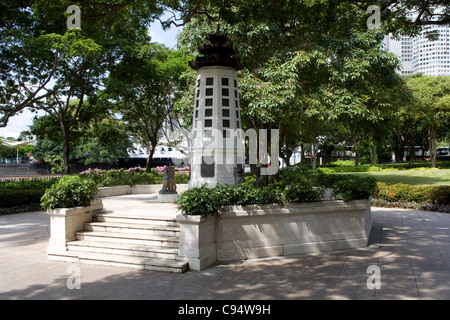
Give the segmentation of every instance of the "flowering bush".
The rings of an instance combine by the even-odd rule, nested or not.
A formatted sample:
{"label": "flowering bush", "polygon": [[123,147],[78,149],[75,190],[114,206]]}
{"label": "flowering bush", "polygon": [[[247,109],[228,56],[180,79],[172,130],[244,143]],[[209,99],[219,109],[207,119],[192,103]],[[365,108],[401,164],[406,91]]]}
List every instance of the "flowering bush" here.
{"label": "flowering bush", "polygon": [[450,186],[413,186],[401,183],[390,185],[380,182],[377,185],[378,189],[375,197],[384,200],[391,202],[417,202],[415,203],[432,202],[438,204],[450,204]]}
{"label": "flowering bush", "polygon": [[[158,166],[154,168],[155,171],[159,173],[163,173],[165,168],[168,166]],[[175,167],[175,171],[190,171],[190,167],[186,166],[188,167],[180,167],[182,168]]]}

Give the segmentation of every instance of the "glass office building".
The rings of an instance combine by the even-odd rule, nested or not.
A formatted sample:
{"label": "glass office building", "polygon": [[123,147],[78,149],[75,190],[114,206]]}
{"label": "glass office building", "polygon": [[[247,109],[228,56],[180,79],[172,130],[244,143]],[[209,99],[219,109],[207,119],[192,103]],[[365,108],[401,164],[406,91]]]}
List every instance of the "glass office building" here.
{"label": "glass office building", "polygon": [[[416,37],[412,37],[404,36],[397,40],[387,36],[382,46],[388,51],[396,54],[401,59],[402,67],[399,73],[403,75],[422,73],[426,75],[450,75],[450,26],[446,25],[428,25],[423,27],[421,33]],[[432,31],[438,32],[438,39],[434,41],[427,39],[427,33]]]}

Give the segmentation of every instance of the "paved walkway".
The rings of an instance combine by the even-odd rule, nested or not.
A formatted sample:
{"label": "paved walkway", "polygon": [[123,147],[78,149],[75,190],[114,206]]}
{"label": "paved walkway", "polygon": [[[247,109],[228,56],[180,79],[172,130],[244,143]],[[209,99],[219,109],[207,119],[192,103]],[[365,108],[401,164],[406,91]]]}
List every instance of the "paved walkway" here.
{"label": "paved walkway", "polygon": [[[199,300],[260,299],[269,300],[302,299],[450,299],[450,214],[409,210],[373,208],[374,222],[369,248],[335,254],[252,261],[211,267],[201,272],[191,272],[176,274],[92,265],[47,261],[46,250],[49,234],[49,217],[43,212],[26,213],[0,216],[0,299],[112,299]],[[366,283],[376,275],[366,272],[371,265],[380,271],[380,289],[369,289]],[[69,289],[67,284],[73,284],[74,273],[80,275],[80,289]]]}

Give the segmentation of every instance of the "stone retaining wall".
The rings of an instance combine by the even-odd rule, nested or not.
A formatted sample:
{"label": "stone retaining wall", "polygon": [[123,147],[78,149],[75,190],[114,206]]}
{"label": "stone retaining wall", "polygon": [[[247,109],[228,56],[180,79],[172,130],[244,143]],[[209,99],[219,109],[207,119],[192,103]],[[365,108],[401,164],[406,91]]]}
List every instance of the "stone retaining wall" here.
{"label": "stone retaining wall", "polygon": [[180,241],[179,258],[188,261],[191,270],[201,270],[214,263],[256,258],[296,255],[310,253],[333,252],[348,249],[366,247],[372,226],[370,199],[345,202],[339,200],[323,201],[314,203],[290,204],[285,207],[281,207],[275,204],[261,206],[251,205],[243,207],[237,206],[227,208],[226,212],[220,215],[204,218],[200,216],[177,216],[177,220],[180,224]]}
{"label": "stone retaining wall", "polygon": [[[162,184],[155,184],[153,185],[137,185],[133,187],[129,186],[125,186],[103,187],[99,188],[96,198],[102,198],[107,197],[124,195],[131,194],[158,194],[162,187]],[[188,184],[177,184],[177,193],[181,193],[188,189]]]}

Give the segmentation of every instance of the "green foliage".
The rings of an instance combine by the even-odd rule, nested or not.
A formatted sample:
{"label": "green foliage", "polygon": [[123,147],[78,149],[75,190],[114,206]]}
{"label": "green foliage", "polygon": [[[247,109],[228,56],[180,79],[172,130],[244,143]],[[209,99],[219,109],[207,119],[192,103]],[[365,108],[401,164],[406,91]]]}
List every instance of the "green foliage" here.
{"label": "green foliage", "polygon": [[3,144],[2,141],[3,140],[0,136],[0,158],[9,158],[13,156],[15,156],[15,152],[14,152],[13,148],[12,148],[8,146]]}
{"label": "green foliage", "polygon": [[190,174],[178,173],[176,171],[174,179],[175,180],[175,184],[188,184],[190,179]]}
{"label": "green foliage", "polygon": [[64,160],[62,156],[63,155],[51,155],[49,154],[44,158],[45,162],[49,164],[51,168],[51,173],[53,174],[62,173],[64,169]]}
{"label": "green foliage", "polygon": [[381,168],[376,166],[372,166],[362,165],[362,166],[355,167],[355,166],[351,167],[347,166],[337,167],[322,167],[317,169],[317,173],[318,172],[325,174],[341,173],[352,172],[374,172],[383,170]]}
{"label": "green foliage", "polygon": [[350,176],[333,183],[332,190],[334,195],[342,197],[343,201],[348,201],[360,199],[366,199],[373,195],[377,190],[377,181],[372,177],[358,177]]}
{"label": "green foliage", "polygon": [[0,182],[0,208],[11,208],[17,206],[21,206],[33,204],[39,204],[41,198],[44,194],[47,188],[48,188],[55,184],[59,180],[57,179],[46,180],[42,179],[37,179],[33,180],[26,180],[16,181],[8,180]]}
{"label": "green foliage", "polygon": [[11,208],[17,206],[27,205],[33,203],[39,203],[41,198],[45,194],[46,189],[22,189],[18,190],[10,189],[0,189],[0,201],[1,199],[0,207],[5,208]]}
{"label": "green foliage", "polygon": [[391,185],[387,185],[381,182],[378,182],[377,188],[376,198],[391,202],[417,202],[415,203],[430,202],[439,205],[450,205],[450,186],[412,186],[407,184],[399,183]]}
{"label": "green foliage", "polygon": [[441,205],[450,205],[450,186],[438,186],[433,188],[431,192],[430,199],[433,203]]}
{"label": "green foliage", "polygon": [[[162,184],[162,174],[159,174],[154,168],[149,172],[142,168],[136,167],[137,168],[123,169],[113,169],[109,170],[93,169],[90,168],[80,173],[80,177],[84,179],[89,179],[95,181],[99,187],[106,187],[126,185],[133,186],[137,185],[158,184]],[[183,172],[175,172],[175,184],[188,184],[190,177],[190,175]]]}
{"label": "green foliage", "polygon": [[314,187],[310,184],[297,183],[299,184],[293,184],[286,187],[285,193],[285,197],[287,201],[292,202],[297,202],[301,203],[306,202],[316,202],[321,200],[323,196],[325,191],[323,187]]}
{"label": "green foliage", "polygon": [[68,175],[63,177],[54,185],[46,191],[41,200],[41,205],[44,209],[49,210],[60,208],[70,208],[82,206],[89,206],[98,190],[97,184],[93,181],[89,179],[82,179],[81,177],[73,175]]}
{"label": "green foliage", "polygon": [[205,217],[212,215],[216,215],[221,209],[223,207],[224,199],[223,195],[219,192],[220,188],[208,188],[206,184],[204,186],[189,189],[182,193],[178,201],[180,208],[181,212],[185,215],[199,215]]}
{"label": "green foliage", "polygon": [[333,177],[322,175],[319,180],[317,177],[314,181],[317,185],[313,185],[313,180],[305,177],[299,177],[295,180],[292,175],[289,182],[287,181],[271,184],[265,187],[258,188],[247,182],[241,184],[237,186],[221,184],[217,184],[211,187],[203,186],[189,189],[182,194],[178,202],[180,206],[180,211],[185,215],[200,215],[206,217],[210,215],[215,215],[221,212],[225,206],[232,205],[241,205],[243,206],[253,204],[259,205],[272,204],[284,205],[291,202],[302,203],[320,201],[323,197],[325,191],[325,187],[332,186],[335,195],[343,198],[344,201],[348,201],[360,199],[367,199],[376,192],[376,181],[371,178],[348,177],[336,179],[334,174]]}
{"label": "green foliage", "polygon": [[145,172],[145,170],[141,168],[121,169],[104,170],[98,169],[90,169],[89,169],[80,173],[81,178],[90,180],[94,181],[100,187],[105,187],[126,185],[133,186],[140,184],[151,184],[162,183],[162,177],[155,172],[154,170],[150,172]]}

